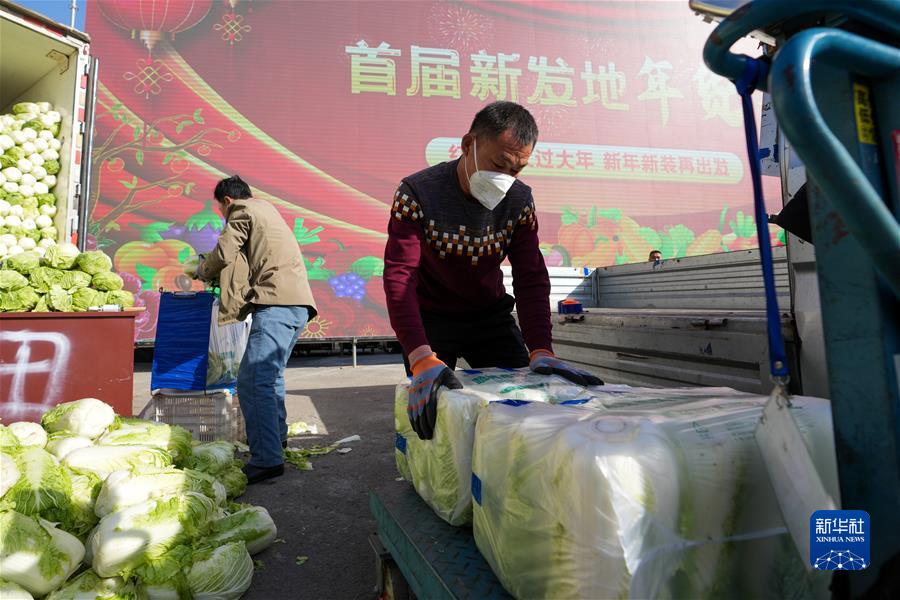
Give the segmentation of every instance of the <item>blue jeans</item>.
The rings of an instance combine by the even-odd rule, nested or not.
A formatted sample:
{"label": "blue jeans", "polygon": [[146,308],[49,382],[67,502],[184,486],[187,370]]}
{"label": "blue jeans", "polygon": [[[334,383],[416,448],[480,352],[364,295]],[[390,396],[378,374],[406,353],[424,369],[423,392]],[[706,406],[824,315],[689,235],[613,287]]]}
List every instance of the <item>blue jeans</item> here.
{"label": "blue jeans", "polygon": [[237,389],[238,397],[245,421],[249,448],[251,453],[250,464],[259,467],[271,467],[283,464],[282,441],[287,439],[287,431],[285,399],[284,371],[299,333],[304,327],[308,319],[308,309],[300,306],[258,306],[253,313],[253,318],[247,345],[238,373]]}

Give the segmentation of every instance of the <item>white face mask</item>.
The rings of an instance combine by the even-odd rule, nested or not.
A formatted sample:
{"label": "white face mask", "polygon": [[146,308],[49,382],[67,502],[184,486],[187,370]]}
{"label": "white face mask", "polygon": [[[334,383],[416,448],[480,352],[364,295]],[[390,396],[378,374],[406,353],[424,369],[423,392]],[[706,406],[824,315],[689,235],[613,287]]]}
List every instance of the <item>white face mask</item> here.
{"label": "white face mask", "polygon": [[515,182],[515,177],[504,173],[493,171],[477,170],[477,140],[474,145],[476,172],[469,176],[466,163],[464,158],[464,168],[469,182],[470,194],[489,210],[493,210],[502,200]]}

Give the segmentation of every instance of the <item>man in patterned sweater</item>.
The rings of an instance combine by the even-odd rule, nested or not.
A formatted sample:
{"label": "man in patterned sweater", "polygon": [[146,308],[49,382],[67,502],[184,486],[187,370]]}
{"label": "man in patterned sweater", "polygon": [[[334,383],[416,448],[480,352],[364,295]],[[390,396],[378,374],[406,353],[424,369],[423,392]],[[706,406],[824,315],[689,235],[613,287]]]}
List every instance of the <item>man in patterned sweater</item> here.
{"label": "man in patterned sweater", "polygon": [[[435,165],[403,179],[394,197],[385,252],[384,284],[391,324],[402,346],[407,370],[412,375],[408,411],[412,426],[422,440],[432,438],[437,412],[437,390],[442,386],[454,389],[463,387],[452,373],[460,356],[473,368],[498,367],[517,368],[529,365],[535,372],[560,375],[581,385],[598,385],[601,380],[554,357],[552,350],[549,276],[539,248],[537,219],[531,189],[516,178],[528,162],[539,132],[531,113],[514,102],[494,102],[477,113],[468,133],[462,138],[462,158]],[[512,267],[514,299],[506,293],[500,266],[507,257]],[[516,305],[521,331],[510,312]]]}

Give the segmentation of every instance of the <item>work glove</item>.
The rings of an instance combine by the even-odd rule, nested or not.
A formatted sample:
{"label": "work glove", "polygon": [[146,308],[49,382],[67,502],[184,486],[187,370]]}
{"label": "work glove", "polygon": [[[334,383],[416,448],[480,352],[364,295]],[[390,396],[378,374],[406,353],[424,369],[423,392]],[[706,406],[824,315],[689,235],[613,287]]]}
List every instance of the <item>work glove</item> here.
{"label": "work glove", "polygon": [[438,391],[442,386],[451,389],[459,389],[463,387],[450,368],[433,354],[419,360],[411,366],[413,377],[409,391],[407,412],[412,427],[420,439],[426,440],[433,437],[437,416]]}
{"label": "work glove", "polygon": [[597,377],[583,370],[578,369],[555,357],[551,351],[544,349],[539,349],[531,353],[530,362],[529,366],[531,370],[539,374],[548,375],[554,374],[562,377],[575,384],[587,387],[588,386],[603,385],[603,381]]}

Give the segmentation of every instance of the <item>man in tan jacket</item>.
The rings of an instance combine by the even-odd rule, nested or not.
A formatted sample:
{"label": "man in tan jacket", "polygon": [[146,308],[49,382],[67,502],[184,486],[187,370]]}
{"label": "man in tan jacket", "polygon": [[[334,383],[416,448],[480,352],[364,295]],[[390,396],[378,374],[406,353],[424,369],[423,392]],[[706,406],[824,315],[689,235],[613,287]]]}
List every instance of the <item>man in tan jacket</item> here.
{"label": "man in tan jacket", "polygon": [[274,206],[265,200],[253,198],[248,184],[235,175],[219,182],[213,193],[227,222],[215,248],[199,266],[197,275],[204,280],[219,278],[221,292],[219,322],[223,324],[245,319],[249,313],[253,315],[248,343],[238,372],[237,393],[245,420],[251,459],[244,469],[250,484],[284,474],[283,449],[286,445],[287,433],[285,401],[284,370],[299,332],[317,313],[299,246],[292,232]]}

